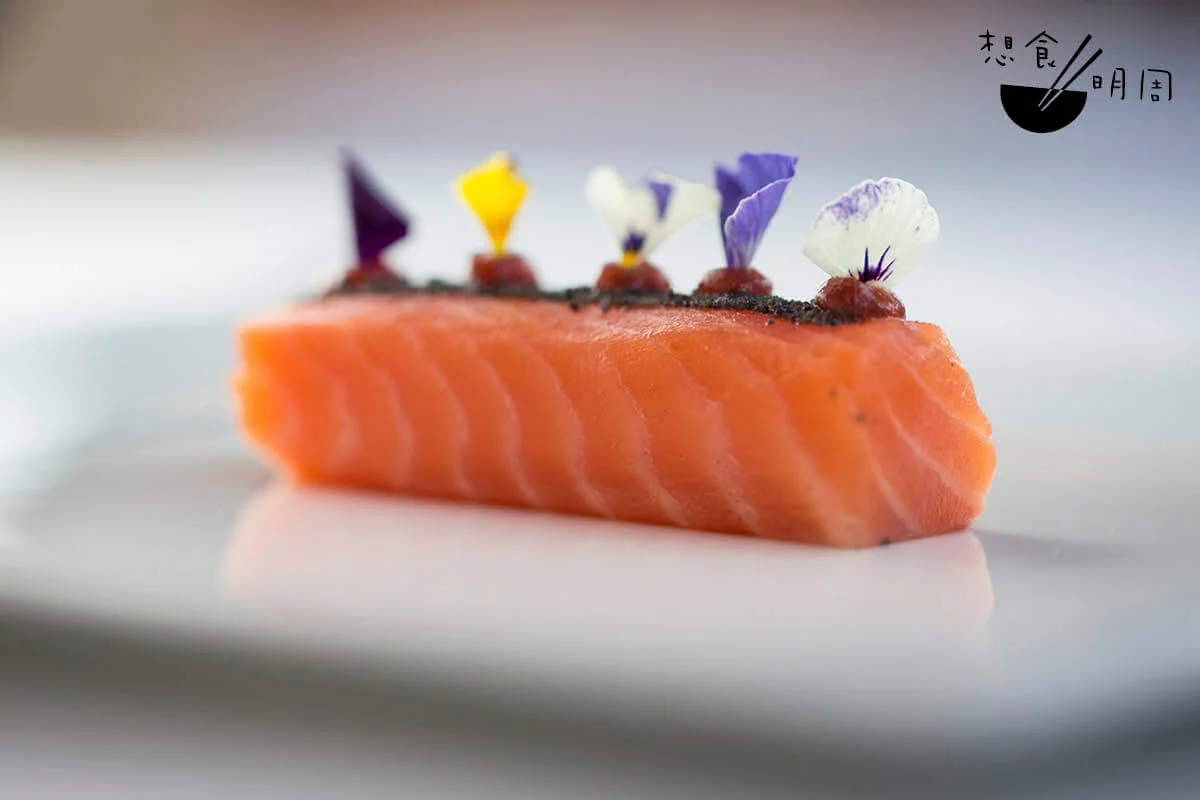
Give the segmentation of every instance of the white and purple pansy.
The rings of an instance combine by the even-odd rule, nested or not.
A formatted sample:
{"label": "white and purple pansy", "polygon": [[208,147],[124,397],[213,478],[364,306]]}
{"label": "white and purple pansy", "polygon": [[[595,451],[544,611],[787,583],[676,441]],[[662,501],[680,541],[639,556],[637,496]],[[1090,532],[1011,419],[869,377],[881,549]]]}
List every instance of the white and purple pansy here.
{"label": "white and purple pansy", "polygon": [[585,189],[588,198],[621,246],[623,266],[631,267],[643,261],[670,236],[692,222],[717,210],[719,197],[711,187],[671,176],[658,174],[635,185],[628,185],[614,167],[602,166],[594,169],[588,176]]}
{"label": "white and purple pansy", "polygon": [[719,219],[727,266],[731,268],[749,268],[764,234],[780,205],[784,192],[794,176],[798,158],[789,155],[773,153],[743,153],[739,158],[735,170],[718,164],[715,171],[715,183],[720,196],[720,212]]}
{"label": "white and purple pansy", "polygon": [[922,190],[902,179],[883,178],[860,183],[824,207],[818,214],[807,234],[803,249],[804,254],[825,272],[834,277],[853,277],[863,282],[876,282],[888,286],[894,285],[916,266],[924,253],[937,239],[940,229],[939,218]]}

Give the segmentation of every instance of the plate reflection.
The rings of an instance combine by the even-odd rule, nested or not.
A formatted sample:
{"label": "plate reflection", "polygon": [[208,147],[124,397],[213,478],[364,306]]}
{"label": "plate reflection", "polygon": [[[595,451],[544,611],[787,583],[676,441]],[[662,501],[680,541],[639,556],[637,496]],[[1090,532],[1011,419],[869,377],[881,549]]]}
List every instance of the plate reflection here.
{"label": "plate reflection", "polygon": [[419,624],[445,633],[469,631],[569,645],[640,642],[643,647],[668,646],[677,654],[689,647],[774,658],[803,658],[817,652],[878,648],[892,656],[952,640],[982,640],[994,603],[985,553],[972,532],[864,551],[844,551],[606,521],[276,484],[267,489],[246,508],[227,554],[223,579],[226,594],[237,602],[291,624],[329,622],[380,625],[395,633]]}

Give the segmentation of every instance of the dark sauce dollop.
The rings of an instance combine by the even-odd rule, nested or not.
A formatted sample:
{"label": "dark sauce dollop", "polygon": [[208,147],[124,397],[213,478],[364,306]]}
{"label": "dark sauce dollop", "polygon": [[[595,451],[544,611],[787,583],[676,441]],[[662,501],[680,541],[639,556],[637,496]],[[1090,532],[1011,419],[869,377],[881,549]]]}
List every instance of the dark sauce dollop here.
{"label": "dark sauce dollop", "polygon": [[489,288],[504,286],[520,286],[535,287],[539,284],[531,266],[525,258],[513,253],[503,253],[499,255],[489,254],[478,254],[473,257],[470,281],[475,286]]}
{"label": "dark sauce dollop", "polygon": [[818,308],[850,319],[862,321],[881,318],[906,318],[906,311],[900,300],[882,284],[874,282],[863,282],[853,277],[832,278],[824,284],[812,302]]}
{"label": "dark sauce dollop", "polygon": [[695,291],[701,294],[739,293],[768,296],[772,294],[773,288],[771,281],[755,269],[738,267],[726,267],[710,271],[703,279]]}
{"label": "dark sauce dollop", "polygon": [[609,263],[604,266],[596,282],[596,289],[602,292],[666,293],[671,291],[670,282],[661,270],[649,263],[644,261],[636,265],[627,267],[615,262]]}
{"label": "dark sauce dollop", "polygon": [[366,287],[372,285],[402,285],[408,283],[405,279],[379,260],[373,260],[361,263],[348,270],[342,281],[342,286],[350,289]]}

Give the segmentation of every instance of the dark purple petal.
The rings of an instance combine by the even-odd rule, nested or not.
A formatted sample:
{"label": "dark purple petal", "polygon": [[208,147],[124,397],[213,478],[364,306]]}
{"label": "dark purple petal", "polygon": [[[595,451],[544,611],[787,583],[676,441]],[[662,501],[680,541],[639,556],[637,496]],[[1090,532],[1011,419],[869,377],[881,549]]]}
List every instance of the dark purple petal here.
{"label": "dark purple petal", "polygon": [[[747,266],[778,207],[786,187],[795,174],[796,157],[784,154],[766,153],[756,154],[744,153],[739,157],[736,171],[718,164],[715,173],[715,185],[721,197],[719,221],[728,266]],[[744,212],[738,210],[744,202],[761,192],[765,193],[763,199],[747,206]],[[736,211],[741,218],[732,224],[728,223]]]}
{"label": "dark purple petal", "polygon": [[352,213],[357,255],[360,264],[374,262],[390,246],[406,237],[409,231],[409,219],[378,188],[361,163],[349,151],[343,151],[343,163]]}
{"label": "dark purple petal", "polygon": [[668,183],[652,180],[648,180],[647,184],[654,195],[656,203],[658,216],[660,220],[665,217],[673,187]]}
{"label": "dark purple petal", "polygon": [[631,253],[640,254],[644,247],[646,238],[645,235],[629,232],[622,242],[622,253]]}
{"label": "dark purple petal", "polygon": [[888,263],[884,263],[891,249],[889,244],[880,256],[877,263],[871,264],[870,247],[864,249],[864,261],[862,269],[856,273],[856,277],[862,282],[883,281],[890,277],[896,260],[892,258]]}
{"label": "dark purple petal", "polygon": [[782,178],[761,188],[740,202],[722,227],[728,267],[749,267],[767,227],[777,211],[791,178]]}

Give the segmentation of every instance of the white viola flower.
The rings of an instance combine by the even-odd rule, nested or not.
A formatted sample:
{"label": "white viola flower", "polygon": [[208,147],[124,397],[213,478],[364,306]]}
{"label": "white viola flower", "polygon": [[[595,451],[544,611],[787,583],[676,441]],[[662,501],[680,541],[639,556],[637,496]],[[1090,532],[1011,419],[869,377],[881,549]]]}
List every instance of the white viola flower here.
{"label": "white viola flower", "polygon": [[909,273],[919,262],[923,254],[937,239],[940,229],[939,219],[924,192],[905,180],[891,178],[862,182],[827,205],[820,211],[807,234],[803,249],[804,254],[819,267],[833,277],[853,277],[864,282],[873,281],[892,286]]}
{"label": "white viola flower", "polygon": [[659,173],[636,185],[629,185],[612,166],[600,166],[588,175],[585,189],[588,199],[603,219],[622,249],[622,264],[632,267],[644,260],[669,237],[697,219],[717,211],[720,199],[717,191],[706,185]]}

